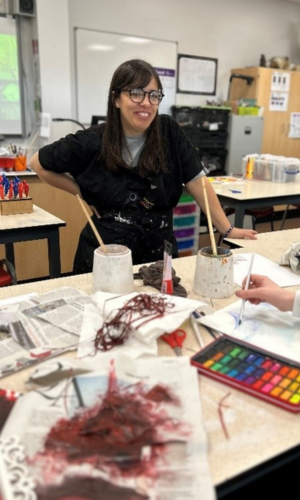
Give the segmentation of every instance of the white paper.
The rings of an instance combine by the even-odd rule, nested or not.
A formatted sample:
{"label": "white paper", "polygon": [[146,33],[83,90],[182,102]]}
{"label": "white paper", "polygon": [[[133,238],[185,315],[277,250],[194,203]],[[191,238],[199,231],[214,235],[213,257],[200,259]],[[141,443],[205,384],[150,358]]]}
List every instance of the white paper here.
{"label": "white paper", "polygon": [[269,110],[272,111],[279,111],[283,112],[287,111],[289,94],[284,92],[271,92],[270,95]]}
{"label": "white paper", "polygon": [[253,305],[246,300],[242,323],[239,326],[239,318],[242,302],[240,299],[227,307],[215,312],[211,315],[199,318],[200,323],[220,332],[244,341],[264,349],[278,355],[295,361],[300,362],[300,319],[293,317],[291,312],[282,312],[268,303],[262,303],[258,305]]}
{"label": "white paper", "polygon": [[289,92],[290,88],[290,75],[287,71],[286,73],[274,71],[272,75],[271,86],[271,91]]}
{"label": "white paper", "polygon": [[[251,273],[269,276],[278,286],[284,287],[300,285],[300,274],[296,274],[288,267],[284,267],[260,255],[255,253],[254,256],[253,264]],[[234,269],[234,281],[237,285],[242,286],[243,279],[247,276],[250,260],[252,253],[242,253],[233,255]]]}
{"label": "white paper", "polygon": [[175,104],[176,90],[176,74],[175,70],[163,68],[156,68],[160,78],[162,85],[163,89],[164,97],[159,107],[159,114],[167,114],[171,115],[171,106]]}
{"label": "white paper", "polygon": [[292,112],[290,116],[290,121],[289,134],[289,138],[300,138],[300,113],[298,112]]}
{"label": "white paper", "polygon": [[51,137],[50,136],[51,124],[51,115],[52,114],[43,112],[41,113],[40,114],[40,137],[47,138]]}
{"label": "white paper", "polygon": [[213,59],[187,57],[181,56],[179,59],[179,65],[178,88],[180,92],[206,93],[211,94],[215,92],[215,82],[217,67],[217,61]]}

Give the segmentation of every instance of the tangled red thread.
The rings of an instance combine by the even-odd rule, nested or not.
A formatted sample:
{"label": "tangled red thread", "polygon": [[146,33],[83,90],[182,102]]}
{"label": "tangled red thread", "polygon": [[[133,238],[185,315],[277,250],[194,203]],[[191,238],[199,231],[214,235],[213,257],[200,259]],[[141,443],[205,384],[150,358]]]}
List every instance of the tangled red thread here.
{"label": "tangled red thread", "polygon": [[[113,317],[110,320],[109,318],[104,322],[102,327],[98,330],[95,339],[95,349],[105,351],[109,350],[116,346],[123,344],[129,337],[131,331],[137,328],[133,326],[136,321],[139,321],[138,327],[140,327],[148,322],[163,316],[168,308],[170,309],[174,307],[174,304],[166,302],[166,298],[160,295],[138,294],[127,302],[125,304],[122,308],[112,312]],[[138,312],[138,316],[134,320],[133,316]],[[145,321],[141,322],[141,318],[145,318]]]}

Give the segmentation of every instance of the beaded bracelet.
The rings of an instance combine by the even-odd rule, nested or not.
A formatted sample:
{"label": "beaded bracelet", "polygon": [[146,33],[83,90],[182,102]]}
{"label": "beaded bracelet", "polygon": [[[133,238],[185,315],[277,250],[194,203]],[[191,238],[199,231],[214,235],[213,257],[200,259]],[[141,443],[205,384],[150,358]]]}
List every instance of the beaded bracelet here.
{"label": "beaded bracelet", "polygon": [[231,225],[223,236],[222,239],[223,237],[223,239],[227,237],[233,229],[233,226]]}

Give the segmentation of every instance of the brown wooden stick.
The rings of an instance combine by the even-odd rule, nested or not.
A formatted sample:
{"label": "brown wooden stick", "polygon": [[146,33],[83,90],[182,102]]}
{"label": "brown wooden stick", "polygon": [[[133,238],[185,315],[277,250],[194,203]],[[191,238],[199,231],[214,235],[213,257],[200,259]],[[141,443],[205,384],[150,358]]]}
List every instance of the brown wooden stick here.
{"label": "brown wooden stick", "polygon": [[206,213],[208,224],[210,237],[212,250],[213,251],[213,255],[217,255],[217,252],[215,240],[213,228],[211,218],[206,189],[205,181],[205,177],[203,175],[202,180],[202,186],[203,190]]}
{"label": "brown wooden stick", "polygon": [[76,196],[84,212],[93,231],[102,250],[102,251],[107,252],[107,249],[101,238],[101,237],[94,224],[85,206],[83,201],[78,194]]}

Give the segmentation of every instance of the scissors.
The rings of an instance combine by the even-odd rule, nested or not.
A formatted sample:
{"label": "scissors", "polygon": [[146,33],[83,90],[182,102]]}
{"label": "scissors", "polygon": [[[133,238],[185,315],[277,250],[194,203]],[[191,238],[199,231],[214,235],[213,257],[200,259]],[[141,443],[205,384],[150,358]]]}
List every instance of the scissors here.
{"label": "scissors", "polygon": [[182,329],[178,329],[173,332],[169,333],[166,333],[161,336],[162,340],[164,341],[171,346],[174,350],[177,356],[181,356],[182,354],[182,349],[183,341],[185,340],[186,336],[186,332]]}

